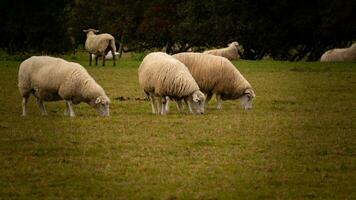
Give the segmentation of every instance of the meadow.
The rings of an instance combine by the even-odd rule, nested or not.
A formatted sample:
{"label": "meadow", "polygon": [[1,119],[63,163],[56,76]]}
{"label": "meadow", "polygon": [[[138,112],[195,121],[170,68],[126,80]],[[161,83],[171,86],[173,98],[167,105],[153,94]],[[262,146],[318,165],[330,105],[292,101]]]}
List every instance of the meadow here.
{"label": "meadow", "polygon": [[[211,101],[204,115],[191,115],[178,112],[175,105],[171,103],[171,112],[165,116],[152,115],[149,102],[135,99],[145,97],[138,84],[137,71],[142,55],[119,59],[115,68],[109,60],[106,66],[89,67],[86,53],[74,56],[63,56],[69,60],[81,63],[106,91],[112,102],[110,112],[111,116],[107,118],[100,117],[96,111],[84,103],[74,106],[75,118],[64,117],[63,113],[65,106],[64,101],[45,103],[50,116],[41,116],[33,97],[30,98],[28,117],[21,117],[21,99],[17,87],[17,73],[20,59],[0,59],[0,166],[0,199],[356,199],[356,63],[287,62],[266,60],[258,61],[237,61],[233,62],[254,88],[256,95],[252,110],[245,111],[239,108],[239,101],[224,101],[222,110],[215,110],[215,98]],[[124,102],[118,97],[130,97]]]}

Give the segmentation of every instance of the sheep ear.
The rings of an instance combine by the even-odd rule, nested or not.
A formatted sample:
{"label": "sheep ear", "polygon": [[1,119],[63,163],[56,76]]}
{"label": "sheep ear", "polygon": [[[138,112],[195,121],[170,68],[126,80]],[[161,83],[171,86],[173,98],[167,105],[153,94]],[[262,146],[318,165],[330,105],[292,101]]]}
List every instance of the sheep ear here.
{"label": "sheep ear", "polygon": [[199,102],[200,100],[197,94],[193,94],[192,98],[193,96],[193,101],[195,102]]}
{"label": "sheep ear", "polygon": [[95,101],[95,104],[97,104],[101,103],[101,98],[99,97],[97,97]]}
{"label": "sheep ear", "polygon": [[249,95],[249,97],[255,97],[255,94],[252,89],[246,89],[243,94],[245,95]]}
{"label": "sheep ear", "polygon": [[84,29],[83,32],[86,33],[89,31]]}
{"label": "sheep ear", "polygon": [[251,94],[251,93],[250,89],[246,89],[243,94]]}
{"label": "sheep ear", "polygon": [[94,30],[94,33],[99,33],[99,30]]}

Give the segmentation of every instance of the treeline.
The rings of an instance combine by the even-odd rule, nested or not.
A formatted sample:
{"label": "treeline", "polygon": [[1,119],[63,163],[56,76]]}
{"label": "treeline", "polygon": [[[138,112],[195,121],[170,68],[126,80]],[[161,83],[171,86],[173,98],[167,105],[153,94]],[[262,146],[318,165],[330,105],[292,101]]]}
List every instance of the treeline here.
{"label": "treeline", "polygon": [[316,61],[326,49],[337,47],[345,47],[356,39],[356,19],[355,15],[356,1],[352,0],[337,1],[333,0],[302,0],[298,1],[282,0],[277,1],[267,0],[223,0],[219,1],[207,0],[141,0],[102,0],[98,1],[88,0],[1,0],[0,5],[0,25],[1,29],[0,48],[6,49],[10,54],[26,52],[61,53],[74,50],[84,43],[85,35],[82,30],[92,27],[110,33],[117,39],[117,43],[122,45],[124,51],[139,51],[155,48],[165,48],[168,53],[173,53],[187,50],[191,48],[198,51],[206,48],[224,46],[233,41],[238,41],[244,48],[245,52],[243,56],[247,58],[261,58],[268,55],[275,59],[284,60],[299,60],[305,58]]}

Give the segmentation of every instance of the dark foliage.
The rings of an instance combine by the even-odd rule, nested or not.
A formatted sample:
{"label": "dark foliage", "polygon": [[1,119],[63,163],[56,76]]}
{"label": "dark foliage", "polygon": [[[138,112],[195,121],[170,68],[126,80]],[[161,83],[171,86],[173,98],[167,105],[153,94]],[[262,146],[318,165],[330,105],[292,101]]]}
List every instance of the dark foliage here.
{"label": "dark foliage", "polygon": [[208,0],[204,1],[198,0],[153,0],[149,1],[107,0],[100,1],[84,0],[53,0],[49,1],[41,0],[34,0],[30,1],[20,0],[15,1],[3,0],[0,4],[0,26],[2,30],[2,36],[0,40],[0,48],[6,48],[10,53],[23,52],[30,52],[59,53],[76,49],[85,42],[85,35],[81,30],[89,28],[96,28],[112,34],[122,46],[124,51],[137,51],[155,48],[166,48],[167,53],[174,53],[187,50],[191,47],[202,48],[225,46],[230,42],[235,40],[242,44],[247,54],[242,57],[256,60],[266,55],[281,60],[299,60],[305,58],[312,60],[317,60],[325,50],[336,47],[344,47],[350,45],[352,41],[356,39],[356,20],[354,12],[356,1],[350,0],[341,1],[327,0],[306,0],[296,1],[282,0],[278,1],[266,0],[224,0],[218,1]]}

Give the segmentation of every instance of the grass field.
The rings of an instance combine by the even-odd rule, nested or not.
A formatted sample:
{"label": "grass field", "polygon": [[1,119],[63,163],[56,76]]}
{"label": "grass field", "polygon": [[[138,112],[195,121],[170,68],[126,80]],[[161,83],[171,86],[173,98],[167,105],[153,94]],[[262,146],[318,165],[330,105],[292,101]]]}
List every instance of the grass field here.
{"label": "grass field", "polygon": [[[39,110],[35,105],[34,97],[30,98],[28,117],[21,117],[21,98],[17,89],[17,72],[20,61],[0,61],[0,86],[2,94],[0,100],[0,199],[356,199],[356,63],[285,62],[273,61],[239,61],[233,62],[253,86],[257,95],[252,110],[244,111],[240,109],[238,101],[224,101],[222,111],[214,110],[215,98],[210,104],[204,115],[195,115],[179,114],[174,105],[171,105],[171,113],[165,116],[153,116],[148,101],[136,101],[134,97],[145,97],[137,81],[138,59],[121,59],[114,68],[109,61],[106,67],[89,67],[85,54],[77,57],[66,56],[66,58],[81,63],[103,87],[112,101],[110,118],[103,118],[85,103],[73,107],[77,116],[73,118],[63,116],[65,105],[63,101],[45,104],[50,115],[46,117],[40,116]],[[131,97],[126,101],[114,100],[120,96]]]}

